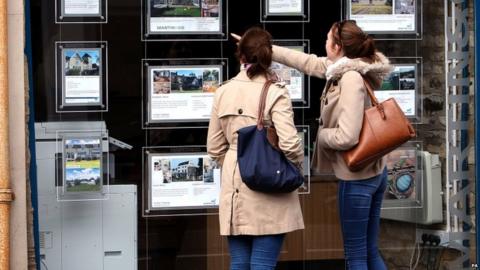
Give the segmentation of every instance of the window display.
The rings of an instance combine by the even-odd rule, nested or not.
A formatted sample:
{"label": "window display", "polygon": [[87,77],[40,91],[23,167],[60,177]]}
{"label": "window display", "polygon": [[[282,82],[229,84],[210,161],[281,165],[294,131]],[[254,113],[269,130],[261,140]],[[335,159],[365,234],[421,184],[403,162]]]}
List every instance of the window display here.
{"label": "window display", "polygon": [[[294,108],[309,108],[309,88],[310,77],[301,72],[297,70],[282,64],[276,62],[272,62],[271,68],[277,75],[282,83],[284,83],[289,92],[290,97]],[[302,52],[309,53],[309,40],[276,40],[273,42],[277,45],[285,47],[296,50]]]}
{"label": "window display", "polygon": [[[40,231],[46,232],[47,240],[40,258],[51,269],[73,269],[64,266],[82,267],[81,260],[85,259],[85,247],[97,243],[90,268],[208,270],[228,269],[229,257],[228,244],[219,231],[219,194],[222,181],[220,168],[209,159],[205,147],[213,99],[218,88],[236,75],[241,66],[235,54],[238,46],[229,33],[243,34],[250,27],[256,25],[266,30],[274,37],[273,44],[319,56],[327,56],[325,44],[329,30],[334,23],[346,19],[354,20],[374,38],[377,49],[388,57],[394,69],[374,91],[380,101],[393,97],[417,130],[416,141],[402,146],[385,157],[388,173],[381,214],[381,232],[378,243],[388,269],[408,268],[413,247],[420,247],[418,268],[426,267],[434,256],[442,267],[457,269],[462,263],[446,264],[460,257],[451,239],[439,256],[419,239],[425,229],[456,233],[468,225],[461,215],[474,200],[466,187],[471,181],[452,179],[452,164],[466,172],[473,167],[476,159],[467,151],[468,156],[455,163],[448,145],[458,146],[475,145],[469,138],[473,129],[457,130],[448,115],[461,119],[469,115],[467,106],[445,92],[450,82],[465,83],[449,90],[455,94],[473,95],[470,87],[472,66],[464,66],[469,46],[451,45],[456,37],[471,34],[463,17],[472,13],[460,7],[468,2],[436,6],[420,0],[346,0],[342,1],[264,0],[257,2],[219,0],[147,0],[125,1],[91,0],[57,0],[53,2],[37,0],[31,2],[31,64],[32,118],[35,122],[35,154],[39,209],[38,222]],[[292,102],[294,123],[304,149],[304,183],[298,190],[306,229],[287,234],[277,267],[281,269],[344,269],[344,252],[338,208],[338,180],[333,173],[311,171],[317,130],[323,125],[320,98],[327,83],[322,67],[308,75],[278,63],[272,63],[271,68],[284,84]],[[119,212],[139,234],[133,239],[129,239],[131,253],[116,245],[118,236],[129,236],[109,225],[122,220],[113,218]],[[465,233],[462,242],[474,249],[473,233]],[[119,188],[128,184],[129,204]],[[98,221],[94,226],[74,226],[92,219]],[[450,36],[439,26],[451,21]],[[239,105],[231,113],[251,114]],[[62,231],[56,230],[58,223],[68,229],[60,243]],[[337,93],[333,93],[325,106],[334,105]],[[445,76],[446,65],[453,69],[452,76]],[[128,257],[134,264],[120,263],[120,259]],[[244,199],[246,194],[241,191],[232,195]],[[99,228],[92,235],[87,228]],[[72,245],[79,236],[84,240]],[[327,152],[326,159],[336,157]],[[433,23],[423,25],[422,19]]]}
{"label": "window display", "polygon": [[[55,155],[57,200],[62,201],[72,201],[99,200],[108,198],[109,190],[109,180],[110,174],[109,165],[108,132],[100,130],[56,130],[56,153]],[[84,122],[78,124],[80,127],[84,127]]]}
{"label": "window display", "polygon": [[99,15],[100,13],[100,0],[63,0],[63,14],[72,16],[73,15],[88,15],[86,14]]}
{"label": "window display", "polygon": [[56,0],[56,14],[57,12],[56,21],[58,23],[106,23],[106,18],[107,0]]}
{"label": "window display", "polygon": [[384,80],[381,86],[381,88],[375,91],[375,95],[380,102],[393,97],[407,117],[415,117],[417,114],[417,93],[418,85],[416,65],[394,65],[394,69]]}
{"label": "window display", "polygon": [[64,163],[64,178],[63,187],[65,192],[98,192],[102,190],[102,157],[101,138],[83,138],[79,139],[73,138],[64,139],[64,151],[63,155]]}
{"label": "window display", "polygon": [[147,149],[148,163],[147,172],[149,192],[149,210],[163,210],[218,207],[220,187],[220,168],[205,153],[178,153],[180,154],[150,153]]}
{"label": "window display", "polygon": [[56,73],[57,79],[57,111],[62,112],[107,110],[106,101],[107,84],[106,75],[106,43],[102,42],[57,42],[56,47],[57,51],[56,55],[57,69]]}
{"label": "window display", "polygon": [[[155,63],[155,61],[150,61],[145,66],[148,86],[147,97],[147,127],[153,127],[170,122],[183,122],[187,124],[193,122],[197,124],[199,121],[205,123],[209,121],[213,102],[214,93],[224,79],[224,69],[220,61],[216,61],[212,60],[210,65],[199,65],[199,63],[190,65],[150,65]],[[191,59],[187,61],[194,64],[195,60]]]}
{"label": "window display", "polygon": [[182,35],[186,39],[202,39],[204,34],[207,39],[225,39],[224,27],[226,23],[224,12],[226,3],[221,0],[142,0],[146,10],[145,35],[146,39],[181,39]]}
{"label": "window display", "polygon": [[267,0],[266,3],[267,14],[271,15],[278,14],[283,14],[281,15],[290,14],[302,14],[303,12],[303,0]]}
{"label": "window display", "polygon": [[261,18],[261,22],[309,22],[309,12],[310,0],[263,0],[259,2],[262,16]]}
{"label": "window display", "polygon": [[360,27],[365,31],[374,34],[414,34],[419,33],[419,22],[417,18],[419,15],[418,10],[420,6],[418,2],[422,0],[398,0],[394,1],[374,0],[346,0],[346,16],[348,19],[355,20]]}

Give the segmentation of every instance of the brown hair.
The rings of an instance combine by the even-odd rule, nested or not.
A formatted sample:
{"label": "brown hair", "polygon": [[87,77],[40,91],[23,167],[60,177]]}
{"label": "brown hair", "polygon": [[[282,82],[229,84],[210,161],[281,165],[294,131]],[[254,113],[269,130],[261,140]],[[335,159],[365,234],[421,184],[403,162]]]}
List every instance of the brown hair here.
{"label": "brown hair", "polygon": [[257,27],[252,27],[247,30],[242,37],[238,45],[236,54],[238,58],[251,65],[247,70],[247,76],[251,79],[256,76],[263,75],[268,78],[270,74],[269,68],[271,64],[272,60],[272,38],[270,34],[265,30],[261,28]]}
{"label": "brown hair", "polygon": [[345,20],[343,21],[337,22],[332,25],[331,29],[333,37],[333,41],[342,48],[345,56],[349,58],[368,58],[371,60],[377,60],[376,51],[377,51],[375,45],[373,38],[367,34],[358,26],[357,26],[355,21],[351,20]]}

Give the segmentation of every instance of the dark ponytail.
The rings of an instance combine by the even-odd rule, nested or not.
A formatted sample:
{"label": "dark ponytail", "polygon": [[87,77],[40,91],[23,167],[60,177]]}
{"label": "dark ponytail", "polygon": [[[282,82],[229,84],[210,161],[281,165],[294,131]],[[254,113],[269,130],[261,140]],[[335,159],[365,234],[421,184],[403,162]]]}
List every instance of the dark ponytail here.
{"label": "dark ponytail", "polygon": [[344,53],[346,57],[351,58],[367,58],[373,61],[377,59],[376,52],[377,50],[373,38],[361,30],[363,29],[356,25],[355,21],[347,20],[335,23],[334,23],[331,29],[333,34],[334,42],[342,48]]}
{"label": "dark ponytail", "polygon": [[270,34],[265,30],[261,28],[257,27],[249,28],[242,37],[238,45],[236,54],[239,59],[250,65],[247,71],[247,76],[251,79],[259,75],[262,75],[266,77],[270,77],[270,71],[269,69],[272,62],[272,38]]}

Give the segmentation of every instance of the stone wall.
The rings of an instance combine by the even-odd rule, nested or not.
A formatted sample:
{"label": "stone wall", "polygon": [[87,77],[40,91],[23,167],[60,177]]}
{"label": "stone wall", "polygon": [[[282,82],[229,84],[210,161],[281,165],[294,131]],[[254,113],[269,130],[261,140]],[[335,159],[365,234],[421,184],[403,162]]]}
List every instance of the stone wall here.
{"label": "stone wall", "polygon": [[[424,150],[440,155],[442,164],[442,180],[445,184],[446,176],[446,123],[445,46],[445,9],[443,0],[425,0],[423,4],[423,39],[416,41],[378,41],[377,45],[381,51],[386,52],[389,57],[423,57],[423,93],[420,98],[423,106],[423,123],[415,126],[419,137],[415,140],[422,141]],[[431,226],[385,220],[382,220],[380,242],[381,251],[390,269],[409,269],[411,255],[414,250],[417,228],[445,230],[446,224],[439,224]],[[432,265],[434,261],[427,262],[434,269],[460,269],[447,264],[459,256],[459,251],[441,248],[431,251],[424,249],[422,258],[417,269],[426,269],[427,257],[437,256],[436,266]],[[474,142],[474,80],[474,40],[473,27],[474,21],[472,1],[469,1],[469,7],[470,55],[470,77],[472,82],[470,93],[472,102],[469,111],[470,127],[469,138],[472,143]],[[475,262],[475,240],[474,230],[472,230],[471,253],[471,261]],[[474,177],[474,146],[469,156],[469,165],[472,172],[472,181]],[[475,201],[474,186],[472,186],[472,191],[470,195],[470,205],[474,214]]]}

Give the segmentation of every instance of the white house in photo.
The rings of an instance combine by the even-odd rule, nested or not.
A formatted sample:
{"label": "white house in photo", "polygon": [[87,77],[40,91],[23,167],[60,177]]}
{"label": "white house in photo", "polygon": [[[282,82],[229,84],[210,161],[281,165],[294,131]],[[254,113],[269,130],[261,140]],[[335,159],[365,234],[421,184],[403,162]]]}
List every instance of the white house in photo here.
{"label": "white house in photo", "polygon": [[186,180],[195,181],[199,175],[199,166],[195,164],[191,161],[185,161],[180,163],[179,163],[177,167],[172,170],[173,177],[176,178],[185,178]]}
{"label": "white house in photo", "polygon": [[79,53],[75,53],[73,56],[69,57],[67,55],[66,60],[65,68],[66,70],[73,69],[79,69],[81,72],[85,70],[90,70],[94,69],[94,63],[98,68],[99,64],[99,60],[98,57],[96,62],[94,62],[91,56],[87,53],[86,53],[81,57]]}
{"label": "white house in photo", "polygon": [[395,12],[398,14],[414,14],[415,10],[415,1],[413,0],[396,0],[395,3]]}

